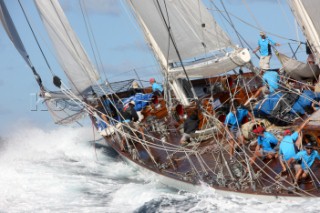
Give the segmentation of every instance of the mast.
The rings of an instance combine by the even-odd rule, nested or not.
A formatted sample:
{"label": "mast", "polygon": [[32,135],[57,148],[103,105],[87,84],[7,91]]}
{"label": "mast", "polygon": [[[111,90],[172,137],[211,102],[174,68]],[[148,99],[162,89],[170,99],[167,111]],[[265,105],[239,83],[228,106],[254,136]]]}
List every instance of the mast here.
{"label": "mast", "polygon": [[[182,1],[155,1],[127,0],[132,9],[137,20],[144,33],[146,39],[159,62],[163,68],[166,76],[168,76],[171,86],[177,98],[184,104],[188,105],[188,99],[185,93],[181,88],[182,86],[178,80],[180,78],[197,77],[210,77],[221,74],[243,65],[250,61],[250,55],[248,51],[243,49],[237,50],[227,35],[216,22],[201,1],[186,0]],[[229,48],[235,50],[232,54],[226,54]],[[239,60],[238,54],[242,55]]]}
{"label": "mast", "polygon": [[315,62],[319,65],[320,55],[320,15],[319,13],[320,1],[316,0],[288,0],[289,3],[292,11],[301,28],[309,43],[316,60]]}

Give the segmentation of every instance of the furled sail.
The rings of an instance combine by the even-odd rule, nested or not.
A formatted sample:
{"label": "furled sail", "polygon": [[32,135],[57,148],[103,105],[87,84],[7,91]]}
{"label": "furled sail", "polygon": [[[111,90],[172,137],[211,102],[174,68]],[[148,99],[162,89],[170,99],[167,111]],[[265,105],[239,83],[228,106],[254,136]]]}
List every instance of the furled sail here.
{"label": "furled sail", "polygon": [[319,11],[320,5],[320,1],[318,0],[289,0],[290,5],[294,15],[306,37],[315,56],[316,63],[319,64],[320,56],[320,15]]}
{"label": "furled sail", "polygon": [[7,34],[12,42],[23,58],[29,66],[31,69],[32,67],[32,66],[28,57],[28,55],[23,44],[17,31],[9,13],[6,6],[4,1],[2,0],[0,0],[0,19],[3,26],[6,31]]}
{"label": "furled sail", "polygon": [[57,55],[58,60],[60,64],[67,76],[71,84],[71,87],[76,94],[80,94],[90,87],[92,85],[99,79],[99,75],[95,69],[92,65],[76,35],[70,25],[58,1],[56,0],[34,0],[43,22],[50,37]]}
{"label": "furled sail", "polygon": [[215,21],[212,16],[204,6],[201,1],[189,0],[152,1],[134,0],[128,0],[143,30],[148,41],[159,60],[167,70],[169,74],[172,73],[176,78],[180,75],[184,75],[182,71],[180,57],[189,76],[204,77],[217,75],[243,65],[250,61],[250,55],[247,49],[237,50],[229,54],[226,54],[228,48],[233,48],[233,44],[226,34]]}
{"label": "furled sail", "polygon": [[319,76],[320,72],[320,68],[317,65],[304,63],[288,57],[285,55],[280,53],[276,53],[283,67],[283,68],[288,75],[290,77],[297,80],[315,79]]}

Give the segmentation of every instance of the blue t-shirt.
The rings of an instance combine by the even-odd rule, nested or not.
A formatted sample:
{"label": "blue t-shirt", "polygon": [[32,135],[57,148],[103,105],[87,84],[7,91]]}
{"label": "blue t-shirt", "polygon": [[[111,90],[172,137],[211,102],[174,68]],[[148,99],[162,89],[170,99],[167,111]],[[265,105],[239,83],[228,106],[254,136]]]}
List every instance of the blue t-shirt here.
{"label": "blue t-shirt", "polygon": [[305,112],[304,108],[308,106],[311,106],[313,100],[318,99],[320,93],[318,93],[308,90],[304,90],[301,95],[300,95],[298,99],[293,105],[291,111],[293,113],[305,114]]}
{"label": "blue t-shirt", "polygon": [[162,93],[163,92],[163,88],[162,85],[155,82],[152,84],[152,91],[154,92],[158,91]]}
{"label": "blue t-shirt", "polygon": [[104,107],[108,113],[111,113],[111,101],[108,99],[107,99],[103,101],[103,105]]}
{"label": "blue t-shirt", "polygon": [[233,112],[229,112],[227,116],[226,115],[225,124],[226,124],[232,127],[231,128],[231,129],[235,129],[238,128],[238,123],[240,126],[242,122],[244,118],[244,117],[248,115],[248,110],[240,108],[236,110],[236,114],[235,116]]}
{"label": "blue t-shirt", "polygon": [[293,157],[296,154],[294,142],[296,141],[299,135],[298,132],[294,132],[292,135],[288,135],[284,136],[280,144],[279,149],[279,154],[282,155],[283,155],[283,159],[286,161]]}
{"label": "blue t-shirt", "polygon": [[270,93],[272,93],[277,89],[279,88],[278,83],[280,78],[278,72],[274,71],[266,71],[263,75],[262,79],[263,77],[264,83],[268,83]]}
{"label": "blue t-shirt", "polygon": [[308,155],[306,150],[304,150],[299,152],[293,157],[295,160],[299,160],[302,159],[302,161],[301,165],[303,170],[305,170],[309,167],[310,168],[314,162],[314,161],[317,157],[318,160],[320,160],[320,156],[318,152],[315,150],[312,151],[310,155]]}
{"label": "blue t-shirt", "polygon": [[302,107],[311,106],[312,102],[316,97],[316,93],[312,92],[314,91],[308,90],[304,90],[300,96],[299,97],[297,101]]}
{"label": "blue t-shirt", "polygon": [[267,37],[268,38],[262,39],[261,37],[258,41],[258,46],[260,47],[259,52],[260,50],[260,55],[262,56],[266,56],[271,55],[271,47],[269,46],[269,42],[271,45],[275,45],[275,42],[271,39]]}
{"label": "blue t-shirt", "polygon": [[262,146],[262,148],[263,150],[269,152],[269,151],[273,151],[275,150],[271,147],[271,143],[272,144],[276,145],[278,142],[278,140],[272,133],[265,131],[263,135],[264,136],[258,136],[257,140],[258,144],[258,145]]}
{"label": "blue t-shirt", "polygon": [[101,131],[105,129],[106,127],[107,129],[107,126],[105,122],[101,120],[97,120],[96,123],[96,124],[98,131]]}

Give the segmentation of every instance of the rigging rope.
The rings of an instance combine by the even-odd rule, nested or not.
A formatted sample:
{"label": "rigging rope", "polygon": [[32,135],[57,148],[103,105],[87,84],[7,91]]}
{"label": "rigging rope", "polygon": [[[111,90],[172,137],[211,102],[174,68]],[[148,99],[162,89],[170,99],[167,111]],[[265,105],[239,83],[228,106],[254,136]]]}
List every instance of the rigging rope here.
{"label": "rigging rope", "polygon": [[21,0],[18,0],[20,6],[23,12],[25,18],[31,31],[36,42],[39,49],[40,50],[43,57],[48,67],[50,72],[51,72],[52,76],[56,76],[55,75],[52,70],[45,55],[43,51],[35,34],[32,27],[31,26],[30,22],[22,5],[20,1]]}
{"label": "rigging rope", "polygon": [[[279,38],[290,41],[294,42],[299,43],[305,44],[305,42],[298,40],[282,36],[278,34],[273,33],[268,31],[264,31],[266,34],[274,36],[278,38]],[[261,29],[261,28],[254,26],[256,25],[251,24],[248,22],[244,20],[238,16],[235,15],[229,12],[228,13],[229,15],[237,19],[243,23],[254,29],[258,30],[259,32]],[[219,8],[215,6],[215,10],[221,13],[222,15],[222,13],[226,13],[225,11],[219,10]],[[214,10],[209,8],[208,8],[210,10]],[[244,38],[242,37],[241,37],[242,39]]]}
{"label": "rigging rope", "polygon": [[252,18],[255,22],[258,27],[258,29],[261,31],[265,31],[263,29],[254,15],[251,10],[249,6],[246,1],[247,0],[242,0],[243,3],[248,11]]}
{"label": "rigging rope", "polygon": [[220,2],[222,5],[224,9],[225,10],[229,21],[228,21],[231,25],[235,32],[238,38],[241,45],[242,46],[244,46],[240,37],[239,33],[236,29],[234,24],[233,23],[231,18],[230,17],[229,13],[228,13],[226,8],[225,5],[222,0],[220,0]]}
{"label": "rigging rope", "polygon": [[181,64],[182,69],[185,75],[190,87],[192,92],[195,99],[199,99],[198,98],[195,91],[193,86],[185,69],[182,58],[181,57],[180,52],[178,48],[174,38],[171,31],[170,21],[167,8],[166,1],[164,1],[165,9],[166,9],[166,13],[168,21],[168,23],[166,20],[163,13],[162,9],[160,5],[159,0],[157,0],[157,4],[162,18],[165,24],[166,28],[168,32],[169,37],[173,45],[178,57]]}
{"label": "rigging rope", "polygon": [[[87,10],[84,10],[85,7],[86,9],[86,1],[83,0],[79,1],[79,2],[83,19],[86,27],[86,31],[87,31],[90,44],[92,52],[94,56],[94,59],[96,63],[97,67],[101,67],[98,70],[102,73],[104,74],[105,79],[107,79],[106,72],[104,68],[104,66],[102,62],[101,55],[98,48],[95,37],[93,32],[92,27],[88,19],[88,15]],[[96,52],[95,50],[96,48]],[[97,51],[97,55],[96,53]]]}

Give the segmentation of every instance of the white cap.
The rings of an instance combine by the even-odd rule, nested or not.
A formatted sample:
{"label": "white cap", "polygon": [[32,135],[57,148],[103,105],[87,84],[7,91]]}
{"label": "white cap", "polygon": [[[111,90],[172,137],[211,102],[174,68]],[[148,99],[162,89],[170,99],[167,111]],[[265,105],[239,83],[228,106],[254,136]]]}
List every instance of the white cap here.
{"label": "white cap", "polygon": [[128,103],[134,105],[135,105],[135,102],[133,100]]}

